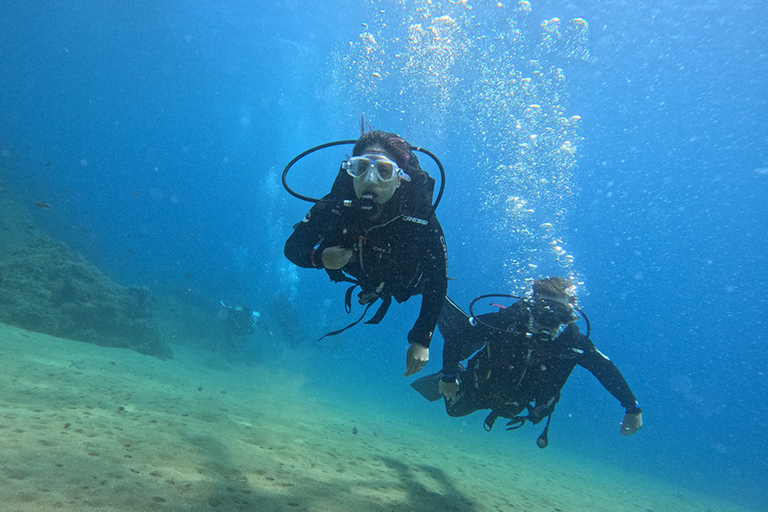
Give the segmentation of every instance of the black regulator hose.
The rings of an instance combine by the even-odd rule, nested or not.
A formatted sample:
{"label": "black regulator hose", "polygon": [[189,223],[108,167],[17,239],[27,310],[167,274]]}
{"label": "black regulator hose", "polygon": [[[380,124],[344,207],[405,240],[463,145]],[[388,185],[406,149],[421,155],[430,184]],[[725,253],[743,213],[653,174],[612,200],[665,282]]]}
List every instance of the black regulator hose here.
{"label": "black regulator hose", "polygon": [[489,324],[479,319],[474,312],[474,307],[475,303],[483,299],[490,298],[508,298],[522,300],[526,299],[523,297],[507,294],[483,294],[472,300],[469,306],[469,311],[470,315],[469,322],[472,326],[476,326],[477,324],[481,324],[491,329],[504,332],[508,332],[506,329],[502,329]]}
{"label": "black regulator hose", "polygon": [[[479,319],[474,312],[474,304],[480,300],[487,298],[508,298],[522,300],[530,300],[523,297],[507,294],[485,294],[476,298],[470,303],[469,308],[470,317],[469,320],[470,324],[474,326],[481,324],[491,329],[504,332],[509,332],[505,329],[502,329],[489,324]],[[575,306],[571,306],[579,313],[586,323],[586,331],[585,336],[589,338],[591,331],[591,325],[588,317],[581,309]]]}
{"label": "black regulator hose", "polygon": [[445,186],[445,171],[443,166],[441,162],[438,157],[428,150],[424,148],[412,146],[411,149],[425,154],[431,158],[435,162],[439,169],[441,178],[440,187],[436,198],[432,207],[432,213],[434,213],[442,198],[444,192]]}
{"label": "black regulator hose", "polygon": [[[329,147],[348,144],[355,144],[358,140],[339,140],[318,145],[307,150],[294,157],[286,166],[283,171],[281,179],[283,186],[288,193],[297,198],[304,201],[315,203],[319,202],[320,199],[307,196],[297,193],[288,185],[286,177],[288,172],[294,164],[302,158],[312,153]],[[411,146],[411,150],[420,152],[425,154],[435,161],[439,169],[441,178],[440,187],[434,203],[432,206],[432,212],[434,212],[439,204],[444,192],[445,186],[445,170],[440,160],[430,151],[420,147]]]}
{"label": "black regulator hose", "polygon": [[340,140],[326,143],[313,147],[301,153],[292,159],[285,167],[282,174],[282,184],[286,191],[293,196],[301,200],[309,202],[316,203],[320,201],[320,199],[305,196],[294,191],[287,183],[286,177],[289,170],[298,160],[316,151],[334,146],[348,144],[353,144],[357,142],[356,140]]}

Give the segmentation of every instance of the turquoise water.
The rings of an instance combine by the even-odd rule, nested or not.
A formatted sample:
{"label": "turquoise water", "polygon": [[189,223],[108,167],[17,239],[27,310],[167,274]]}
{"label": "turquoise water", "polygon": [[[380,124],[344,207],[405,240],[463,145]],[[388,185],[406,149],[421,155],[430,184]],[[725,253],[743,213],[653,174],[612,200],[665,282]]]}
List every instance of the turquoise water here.
{"label": "turquoise water", "polygon": [[[301,385],[354,411],[370,407],[401,424],[424,424],[432,441],[447,436],[454,442],[487,443],[500,453],[523,451],[535,461],[578,461],[609,477],[616,469],[759,510],[766,508],[765,367],[765,201],[768,179],[766,147],[766,35],[755,22],[765,17],[761,2],[557,2],[376,2],[352,7],[340,1],[313,5],[287,1],[256,7],[247,2],[105,5],[5,2],[0,9],[0,193],[30,207],[33,222],[83,255],[121,285],[148,287],[164,309],[174,296],[176,323],[162,328],[177,353],[213,351],[220,303],[247,302],[261,313],[259,330],[229,350],[223,359],[300,376]],[[295,268],[281,256],[284,241],[309,207],[281,190],[279,173],[294,155],[319,143],[357,137],[362,113],[374,127],[397,132],[438,155],[447,169],[446,192],[438,212],[449,248],[449,294],[464,307],[480,293],[519,291],[526,279],[540,275],[568,275],[580,282],[581,305],[592,321],[592,340],[620,367],[644,409],[645,429],[628,439],[616,434],[622,410],[587,371],[574,371],[554,417],[547,450],[534,447],[538,429],[484,433],[481,414],[455,420],[411,391],[404,373],[405,336],[418,311],[418,299],[394,306],[381,326],[360,326],[339,337],[314,343],[325,332],[346,325],[342,287],[331,284],[323,273]],[[311,196],[325,193],[347,148],[316,153],[291,172],[292,186]],[[441,340],[436,338],[426,373],[439,369]],[[224,365],[221,370],[237,379],[239,370]]]}

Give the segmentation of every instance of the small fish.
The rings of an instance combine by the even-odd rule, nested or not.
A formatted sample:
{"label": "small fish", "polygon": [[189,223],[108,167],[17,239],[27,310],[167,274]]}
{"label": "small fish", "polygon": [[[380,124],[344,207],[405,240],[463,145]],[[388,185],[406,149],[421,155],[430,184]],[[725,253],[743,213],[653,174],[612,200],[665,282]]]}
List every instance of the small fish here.
{"label": "small fish", "polygon": [[53,165],[53,162],[51,161],[49,161],[44,164],[46,165],[44,166],[49,167]]}
{"label": "small fish", "polygon": [[50,204],[42,201],[39,201],[35,203],[38,207],[47,209],[51,207]]}

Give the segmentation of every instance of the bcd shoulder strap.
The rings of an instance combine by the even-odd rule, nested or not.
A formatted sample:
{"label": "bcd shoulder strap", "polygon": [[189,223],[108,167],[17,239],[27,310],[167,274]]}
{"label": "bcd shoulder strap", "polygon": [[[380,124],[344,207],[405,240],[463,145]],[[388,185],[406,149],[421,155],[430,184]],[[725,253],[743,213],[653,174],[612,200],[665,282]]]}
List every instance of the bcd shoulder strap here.
{"label": "bcd shoulder strap", "polygon": [[[377,310],[373,317],[364,323],[367,324],[379,324],[386,314],[392,302],[392,295],[383,295],[375,298],[367,303],[361,316],[355,321],[341,329],[327,333],[316,341],[320,341],[329,336],[335,336],[358,324],[363,320],[367,313],[374,303],[381,299],[382,303]],[[355,284],[348,288],[345,294],[345,309],[349,314],[351,311],[351,299],[353,291],[359,285]]]}

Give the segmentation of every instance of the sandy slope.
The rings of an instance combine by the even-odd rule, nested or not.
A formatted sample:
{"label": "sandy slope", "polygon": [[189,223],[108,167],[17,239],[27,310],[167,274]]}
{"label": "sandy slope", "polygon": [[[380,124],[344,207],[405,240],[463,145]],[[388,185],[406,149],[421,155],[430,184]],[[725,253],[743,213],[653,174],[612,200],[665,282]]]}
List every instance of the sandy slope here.
{"label": "sandy slope", "polygon": [[179,354],[177,360],[163,361],[134,352],[63,340],[0,324],[0,509],[11,511],[82,510],[126,511],[149,510],[188,511],[489,511],[493,510],[556,511],[737,511],[736,507],[704,500],[657,482],[640,481],[628,475],[604,475],[573,462],[553,463],[509,457],[481,445],[468,450],[462,438],[437,438],[426,426],[392,421],[384,413],[355,411],[355,406],[308,398],[302,391],[302,377],[239,367],[237,372],[213,370]]}

